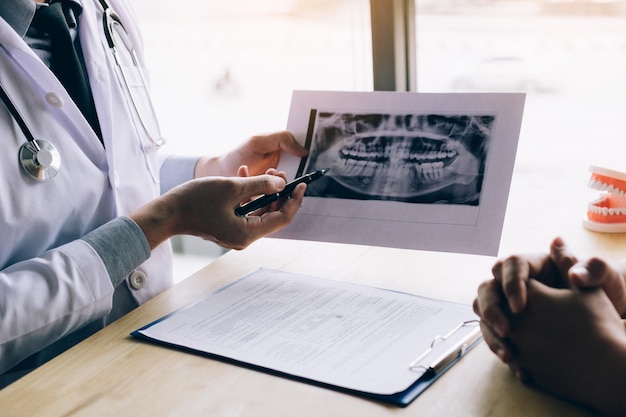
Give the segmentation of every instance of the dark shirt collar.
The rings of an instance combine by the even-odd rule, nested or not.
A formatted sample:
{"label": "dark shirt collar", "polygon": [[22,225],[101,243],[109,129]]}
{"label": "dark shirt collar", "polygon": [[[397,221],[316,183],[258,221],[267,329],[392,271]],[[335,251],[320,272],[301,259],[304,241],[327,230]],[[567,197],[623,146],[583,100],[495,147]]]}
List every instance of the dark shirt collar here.
{"label": "dark shirt collar", "polygon": [[30,25],[36,9],[36,3],[32,0],[0,0],[0,18],[2,18],[17,32],[20,37],[24,37]]}
{"label": "dark shirt collar", "polygon": [[[18,34],[19,36],[23,38],[27,32],[34,16],[37,4],[34,0],[0,0],[0,18],[4,19]],[[70,0],[70,2],[78,4],[75,0]]]}

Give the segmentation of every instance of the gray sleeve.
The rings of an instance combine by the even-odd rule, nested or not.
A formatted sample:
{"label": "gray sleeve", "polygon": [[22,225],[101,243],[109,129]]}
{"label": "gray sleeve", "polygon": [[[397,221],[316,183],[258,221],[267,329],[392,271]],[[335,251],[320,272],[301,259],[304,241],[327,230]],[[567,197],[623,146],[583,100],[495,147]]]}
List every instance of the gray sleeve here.
{"label": "gray sleeve", "polygon": [[147,240],[143,232],[135,222],[127,217],[119,217],[103,225],[84,236],[83,239],[94,248],[101,258],[106,268],[114,288],[121,284],[128,274],[150,257],[151,251]]}
{"label": "gray sleeve", "polygon": [[198,159],[195,157],[189,157],[171,156],[163,161],[160,171],[161,190],[161,194],[165,193],[176,186],[181,184],[194,178],[195,169]]}
{"label": "gray sleeve", "polygon": [[[150,257],[150,248],[144,233],[134,221],[127,217],[120,217],[102,225],[82,238],[93,247],[101,258],[109,274],[111,281],[115,287],[122,283],[128,274],[134,269]],[[161,180],[161,192],[165,193],[172,188],[189,180],[193,179],[196,165],[198,158],[172,156],[163,161],[160,172]]]}

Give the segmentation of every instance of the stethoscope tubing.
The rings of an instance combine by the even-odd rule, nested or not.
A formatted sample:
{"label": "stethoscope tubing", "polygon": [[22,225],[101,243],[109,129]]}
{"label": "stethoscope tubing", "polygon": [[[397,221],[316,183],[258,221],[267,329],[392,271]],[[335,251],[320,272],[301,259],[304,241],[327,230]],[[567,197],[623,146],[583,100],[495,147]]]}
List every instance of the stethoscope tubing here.
{"label": "stethoscope tubing", "polygon": [[[126,74],[122,68],[122,64],[116,44],[113,37],[114,29],[114,25],[119,25],[123,32],[128,34],[121,20],[115,11],[111,8],[106,0],[99,0],[103,10],[103,22],[105,38],[114,58],[116,65],[119,69],[121,77],[130,100],[144,131],[153,145],[159,148],[165,144],[165,139],[161,137],[157,138],[153,137],[140,111],[133,94]],[[137,68],[142,84],[148,93],[147,81],[141,68],[134,46],[123,38],[122,40],[131,57],[134,67]],[[150,98],[148,104],[157,124],[157,131],[160,131],[153,103]]]}
{"label": "stethoscope tubing", "polygon": [[[61,162],[60,156],[54,145],[42,139],[36,139],[21,113],[0,82],[0,98],[20,128],[27,140],[20,149],[18,156],[24,171],[33,178],[40,181],[53,178],[58,172]],[[110,49],[130,100],[140,122],[148,138],[157,149],[166,142],[163,138],[154,138],[150,132],[136,102],[126,75],[123,69],[113,37],[114,25],[119,25],[122,31],[129,36],[119,17],[106,0],[99,0],[103,10],[103,21],[105,38]],[[150,98],[146,80],[140,66],[140,63],[132,42],[126,42],[126,38],[121,38],[130,54],[134,65],[137,69],[143,85],[148,95],[150,109],[157,123],[156,114],[153,104]]]}
{"label": "stethoscope tubing", "polygon": [[33,143],[38,148],[35,138],[22,115],[11,99],[2,85],[0,83],[0,97],[7,108],[18,125],[22,131],[28,142]]}

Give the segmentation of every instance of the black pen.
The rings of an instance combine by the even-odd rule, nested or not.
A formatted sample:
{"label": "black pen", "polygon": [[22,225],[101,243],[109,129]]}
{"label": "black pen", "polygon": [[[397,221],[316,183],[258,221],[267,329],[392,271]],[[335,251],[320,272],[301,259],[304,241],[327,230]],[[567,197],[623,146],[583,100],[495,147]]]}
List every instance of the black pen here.
{"label": "black pen", "polygon": [[301,176],[286,184],[285,188],[281,191],[277,193],[263,195],[251,201],[239,206],[235,210],[235,214],[239,216],[244,216],[250,213],[268,205],[282,197],[287,197],[292,193],[298,184],[303,183],[309,184],[325,175],[330,169],[321,169]]}

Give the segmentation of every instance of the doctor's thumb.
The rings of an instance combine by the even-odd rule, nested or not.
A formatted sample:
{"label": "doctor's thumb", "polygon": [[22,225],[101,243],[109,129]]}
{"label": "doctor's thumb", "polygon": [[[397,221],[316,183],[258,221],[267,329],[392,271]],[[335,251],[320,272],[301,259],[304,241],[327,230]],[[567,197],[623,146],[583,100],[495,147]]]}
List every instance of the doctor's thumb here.
{"label": "doctor's thumb", "polygon": [[242,197],[247,198],[252,198],[250,197],[266,194],[274,194],[284,189],[286,184],[285,180],[279,176],[269,175],[256,175],[258,176],[240,178],[244,185],[242,193]]}

